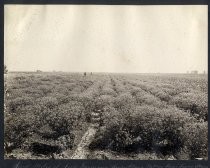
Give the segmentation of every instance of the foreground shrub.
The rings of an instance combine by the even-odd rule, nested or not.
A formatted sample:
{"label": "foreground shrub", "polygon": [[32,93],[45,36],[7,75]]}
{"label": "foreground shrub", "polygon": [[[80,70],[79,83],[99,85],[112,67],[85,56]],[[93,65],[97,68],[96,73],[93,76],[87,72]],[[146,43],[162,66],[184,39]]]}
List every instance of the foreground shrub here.
{"label": "foreground shrub", "polygon": [[11,143],[14,148],[22,147],[21,146],[22,144],[28,136],[30,136],[37,128],[38,122],[36,122],[37,120],[36,115],[35,117],[33,113],[26,112],[28,113],[23,113],[16,115],[12,115],[6,118],[5,121],[5,127],[4,138],[5,142]]}
{"label": "foreground shrub", "polygon": [[49,113],[47,111],[48,116],[45,118],[47,122],[52,129],[52,130],[57,132],[58,134],[59,132],[59,136],[68,134],[74,130],[75,128],[80,126],[85,119],[84,116],[84,109],[82,105],[80,103],[76,102],[74,102],[70,103],[61,105],[57,108],[53,110],[53,111]]}
{"label": "foreground shrub", "polygon": [[126,152],[130,151],[147,150],[154,150],[163,154],[169,154],[178,152],[182,148],[184,144],[185,138],[184,140],[181,132],[186,124],[195,122],[195,119],[188,114],[174,107],[162,109],[150,106],[136,106],[136,108],[129,111],[129,115],[125,115],[117,111],[112,110],[112,112],[106,114],[105,127],[97,133],[96,138],[91,145],[92,148],[106,148],[118,151],[122,151]]}
{"label": "foreground shrub", "polygon": [[208,126],[207,122],[202,122],[204,123],[192,123],[186,124],[182,131],[182,134],[185,148],[186,148],[188,153],[190,157],[190,159],[200,158],[204,158],[207,159],[208,155]]}
{"label": "foreground shrub", "polygon": [[58,106],[58,102],[57,98],[48,96],[49,97],[44,97],[37,99],[37,103],[44,109],[48,109],[51,110],[57,107]]}
{"label": "foreground shrub", "polygon": [[102,115],[103,123],[96,135],[94,140],[91,142],[90,147],[92,149],[98,148],[100,149],[104,149],[109,148],[114,150],[114,148],[113,147],[116,134],[118,133],[121,126],[122,125],[123,125],[125,121],[123,116],[120,112],[116,111],[116,109],[112,107],[105,107]]}
{"label": "foreground shrub", "polygon": [[189,110],[195,117],[196,115],[198,119],[204,119],[206,122],[208,118],[208,99],[206,94],[199,92],[190,92],[188,93],[181,93],[173,98],[170,103],[175,104],[177,107],[182,108],[186,110]]}
{"label": "foreground shrub", "polygon": [[32,105],[34,104],[34,100],[32,98],[28,97],[17,97],[17,98],[13,100],[9,100],[8,103],[8,107],[10,112],[15,113],[17,113],[21,111],[21,109],[25,107],[25,106]]}
{"label": "foreground shrub", "polygon": [[135,108],[135,100],[131,95],[130,93],[120,93],[122,94],[118,95],[119,96],[115,98],[113,102],[114,106],[117,110],[118,111],[119,111],[125,115],[129,115],[129,110],[133,108],[134,106]]}

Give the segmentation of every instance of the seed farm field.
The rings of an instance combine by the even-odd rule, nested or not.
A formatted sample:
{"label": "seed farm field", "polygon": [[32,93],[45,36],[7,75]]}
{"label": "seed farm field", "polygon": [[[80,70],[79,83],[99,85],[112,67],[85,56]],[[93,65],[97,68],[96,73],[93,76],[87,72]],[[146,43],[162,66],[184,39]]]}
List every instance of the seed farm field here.
{"label": "seed farm field", "polygon": [[208,133],[208,84],[207,75],[175,74],[112,74],[98,73],[88,74],[84,77],[82,73],[52,73],[42,72],[38,73],[26,72],[11,72],[5,75],[4,137],[5,158],[28,159],[106,159],[139,160],[192,160],[198,158],[207,159]]}

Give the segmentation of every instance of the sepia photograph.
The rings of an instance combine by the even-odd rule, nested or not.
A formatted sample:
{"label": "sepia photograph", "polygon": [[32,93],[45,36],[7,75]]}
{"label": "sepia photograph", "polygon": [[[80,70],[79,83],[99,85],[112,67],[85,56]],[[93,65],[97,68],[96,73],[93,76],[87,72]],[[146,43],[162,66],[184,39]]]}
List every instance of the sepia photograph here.
{"label": "sepia photograph", "polygon": [[208,160],[208,5],[203,5],[4,5],[4,159],[47,159],[128,160]]}

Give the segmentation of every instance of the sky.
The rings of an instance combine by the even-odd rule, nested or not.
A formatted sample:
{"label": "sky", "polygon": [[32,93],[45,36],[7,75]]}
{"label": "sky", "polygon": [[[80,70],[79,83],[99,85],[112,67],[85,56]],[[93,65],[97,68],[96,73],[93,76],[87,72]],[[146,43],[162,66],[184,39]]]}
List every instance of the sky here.
{"label": "sky", "polygon": [[5,5],[4,44],[4,61],[9,71],[34,71],[38,70],[47,71],[89,72],[150,73],[185,73],[188,71],[197,70],[200,72],[207,71],[208,67],[207,63],[208,55],[208,6],[188,5],[157,6],[113,5],[115,6],[107,5]]}

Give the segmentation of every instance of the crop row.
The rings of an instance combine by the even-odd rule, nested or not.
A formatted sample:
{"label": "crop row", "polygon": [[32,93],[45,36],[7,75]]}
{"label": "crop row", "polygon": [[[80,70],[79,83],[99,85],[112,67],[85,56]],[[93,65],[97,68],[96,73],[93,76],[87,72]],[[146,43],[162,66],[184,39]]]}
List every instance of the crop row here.
{"label": "crop row", "polygon": [[[162,98],[161,91],[157,88],[151,84],[146,83],[142,85],[130,83],[130,80],[128,81],[121,79],[112,78],[111,80],[114,90],[118,93],[117,97],[112,97],[107,95],[106,100],[103,101],[103,123],[94,140],[89,147],[92,149],[109,149],[120,152],[149,151],[158,152],[165,156],[166,154],[173,155],[180,159],[192,159],[198,157],[207,157],[207,122],[199,120],[193,115],[191,113],[183,111],[182,108],[178,108],[172,104],[170,104]],[[198,137],[200,136],[202,131],[202,139]]]}
{"label": "crop row", "polygon": [[[7,79],[7,91],[5,117],[5,141],[13,144],[13,148],[29,148],[41,141],[49,145],[53,142],[59,144],[66,144],[61,147],[72,149],[78,136],[78,131],[86,129],[91,120],[91,113],[99,109],[102,112],[100,126],[95,138],[90,146],[91,150],[98,149],[105,150],[107,149],[123,153],[148,151],[158,153],[160,156],[165,155],[173,155],[180,159],[193,159],[197,157],[207,157],[207,116],[207,98],[205,90],[197,86],[198,82],[204,89],[205,83],[203,78],[197,80],[187,77],[149,76],[105,74],[97,74],[85,77],[79,74],[32,74],[16,74]],[[61,139],[68,138],[68,143],[62,143]],[[188,87],[189,80],[193,83]]]}
{"label": "crop row", "polygon": [[[62,77],[53,75],[51,76],[43,74],[43,76],[29,75],[22,75],[16,74],[6,81],[7,84],[5,102],[6,107],[5,112],[5,142],[10,144],[8,151],[18,148],[30,151],[33,146],[42,140],[46,145],[51,146],[53,141],[60,149],[60,140],[67,135],[71,136],[71,142],[64,148],[71,148],[75,145],[74,142],[79,131],[83,131],[87,129],[87,125],[90,119],[90,114],[94,106],[93,101],[103,84],[103,80],[97,81],[98,77],[85,78],[81,76],[62,76]],[[21,88],[17,88],[20,84]]]}

